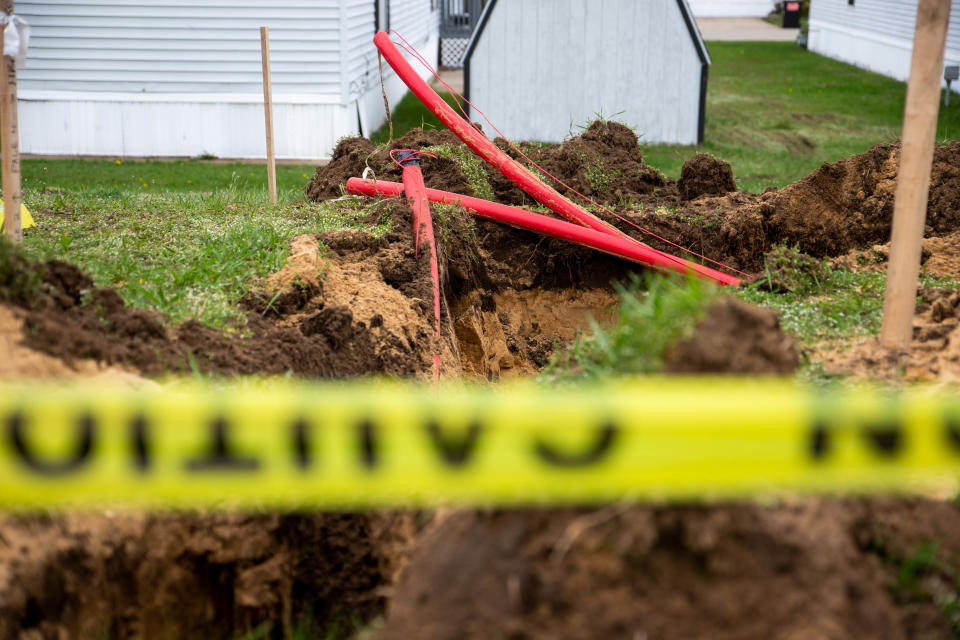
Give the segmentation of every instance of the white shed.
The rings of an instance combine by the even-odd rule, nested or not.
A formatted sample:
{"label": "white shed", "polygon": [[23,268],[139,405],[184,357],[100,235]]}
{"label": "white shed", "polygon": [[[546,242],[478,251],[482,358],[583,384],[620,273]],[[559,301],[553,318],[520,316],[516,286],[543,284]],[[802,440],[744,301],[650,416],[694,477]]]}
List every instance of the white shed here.
{"label": "white shed", "polygon": [[764,17],[768,15],[775,9],[777,4],[776,0],[690,0],[690,5],[695,18],[734,17]]}
{"label": "white shed", "polygon": [[598,114],[633,125],[644,142],[702,144],[709,58],[686,0],[489,0],[464,57],[465,85],[468,97],[509,139],[557,142],[577,132],[576,125],[594,120]]}
{"label": "white shed", "polygon": [[[811,0],[808,48],[820,54],[904,81],[909,77],[918,0]],[[960,0],[952,0],[946,52],[946,65],[960,65]],[[958,82],[952,88],[959,90]]]}
{"label": "white shed", "polygon": [[[376,50],[371,41],[377,28],[393,27],[434,62],[438,51],[438,14],[434,0],[18,0],[15,7],[32,26],[27,66],[19,72],[21,151],[34,154],[113,156],[194,156],[206,154],[230,158],[264,157],[264,126],[259,27],[270,27],[276,157],[309,160],[328,158],[339,137],[361,133],[368,135],[385,121]],[[388,96],[393,105],[407,90],[386,64],[384,72]]]}

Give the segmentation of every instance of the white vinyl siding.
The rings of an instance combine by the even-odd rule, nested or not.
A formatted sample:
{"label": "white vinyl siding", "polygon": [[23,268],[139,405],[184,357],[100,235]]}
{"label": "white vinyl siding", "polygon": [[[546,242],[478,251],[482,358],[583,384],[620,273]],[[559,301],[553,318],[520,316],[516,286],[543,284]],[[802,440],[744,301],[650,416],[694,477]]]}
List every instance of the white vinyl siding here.
{"label": "white vinyl siding", "polygon": [[[379,87],[378,52],[372,43],[375,23],[373,0],[342,0],[347,16],[345,25],[347,58],[345,64],[349,79],[346,95],[353,100],[368,91]],[[439,12],[432,9],[432,0],[388,0],[390,28],[398,33],[415,47],[429,61],[436,57],[436,44],[430,45],[431,40],[437,38]],[[384,76],[394,74],[388,65],[383,66]],[[415,61],[410,61],[419,73],[423,68]]]}
{"label": "white vinyl siding", "polygon": [[[317,159],[329,157],[338,139],[363,132],[369,135],[386,119],[380,89],[376,50],[373,44],[375,0],[17,0],[16,9],[32,26],[27,66],[19,72],[21,141],[23,153],[125,156],[191,156],[209,153],[221,157],[263,157],[264,129],[259,26],[269,26],[276,154],[281,158]],[[431,11],[431,0],[389,0],[393,25],[430,60],[435,61],[438,38],[437,14]],[[391,104],[396,104],[407,89],[387,67],[384,71],[386,93]]]}
{"label": "white vinyl siding", "polygon": [[[431,35],[436,31],[438,22],[438,12],[431,11],[432,0],[390,0],[390,28],[401,35],[409,42],[418,48],[426,42]],[[422,49],[420,53],[429,58]]]}
{"label": "white vinyl siding", "polygon": [[16,9],[32,26],[28,66],[19,73],[21,90],[41,90],[172,93],[254,93],[262,90],[259,27],[270,26],[272,84],[276,94],[291,93],[340,94],[340,2],[336,0],[284,0],[278,3],[255,0],[19,0]]}
{"label": "white vinyl siding", "polygon": [[[845,0],[811,0],[809,47],[815,52],[905,81],[909,73],[918,0],[856,0],[852,6]],[[960,0],[952,0],[950,20],[947,37],[946,58],[948,64],[960,64]]]}
{"label": "white vinyl siding", "polygon": [[824,21],[841,25],[851,29],[858,29],[901,39],[912,40],[917,6],[915,2],[900,0],[857,0],[854,5],[850,5],[847,0],[816,0],[811,7],[811,18],[818,21]]}
{"label": "white vinyl siding", "polygon": [[695,17],[700,18],[723,17],[765,17],[774,10],[776,4],[775,0],[690,0],[690,5]]}
{"label": "white vinyl siding", "polygon": [[344,66],[347,83],[344,94],[350,101],[365,93],[375,82],[377,52],[372,42],[375,31],[375,3],[371,0],[342,0],[342,9],[344,13]]}

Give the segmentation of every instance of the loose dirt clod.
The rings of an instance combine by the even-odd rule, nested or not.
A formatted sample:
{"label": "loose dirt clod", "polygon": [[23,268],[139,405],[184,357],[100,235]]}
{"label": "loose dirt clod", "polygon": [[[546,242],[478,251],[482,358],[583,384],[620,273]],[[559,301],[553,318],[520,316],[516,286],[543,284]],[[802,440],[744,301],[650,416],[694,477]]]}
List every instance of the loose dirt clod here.
{"label": "loose dirt clod", "polygon": [[667,353],[664,370],[669,373],[688,374],[726,374],[789,375],[799,366],[799,356],[795,340],[781,331],[777,314],[770,310],[752,306],[725,297],[709,307],[705,317],[697,326],[693,336],[681,341]]}
{"label": "loose dirt clod", "polygon": [[708,154],[698,153],[693,156],[683,164],[678,182],[678,186],[682,200],[692,200],[705,195],[721,196],[737,190],[731,165]]}

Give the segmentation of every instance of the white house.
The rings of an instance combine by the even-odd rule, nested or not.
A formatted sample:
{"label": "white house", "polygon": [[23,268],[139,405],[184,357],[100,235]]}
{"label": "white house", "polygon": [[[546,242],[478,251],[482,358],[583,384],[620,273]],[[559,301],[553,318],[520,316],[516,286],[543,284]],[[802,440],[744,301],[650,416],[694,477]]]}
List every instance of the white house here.
{"label": "white house", "polygon": [[469,98],[508,138],[557,143],[576,130],[575,125],[590,122],[599,114],[634,125],[644,141],[692,144],[703,142],[703,134],[709,57],[686,0],[488,0],[464,58],[465,87]]}
{"label": "white house", "polygon": [[690,6],[696,18],[731,17],[763,17],[769,15],[774,9],[777,4],[776,0],[690,0]]}
{"label": "white house", "polygon": [[[904,81],[909,77],[918,0],[812,0],[810,14],[808,48],[820,54]],[[947,65],[960,65],[960,0],[952,0],[945,58]],[[952,88],[959,90],[958,82]]]}
{"label": "white house", "polygon": [[[205,154],[233,158],[264,157],[264,125],[259,26],[270,27],[276,157],[311,160],[327,158],[340,137],[362,133],[368,135],[385,121],[376,50],[371,41],[377,29],[393,27],[435,64],[438,48],[438,14],[433,0],[17,0],[16,11],[32,25],[27,67],[19,71],[21,149],[28,154],[132,156],[195,156]],[[390,103],[394,105],[407,89],[385,64],[384,77]]]}

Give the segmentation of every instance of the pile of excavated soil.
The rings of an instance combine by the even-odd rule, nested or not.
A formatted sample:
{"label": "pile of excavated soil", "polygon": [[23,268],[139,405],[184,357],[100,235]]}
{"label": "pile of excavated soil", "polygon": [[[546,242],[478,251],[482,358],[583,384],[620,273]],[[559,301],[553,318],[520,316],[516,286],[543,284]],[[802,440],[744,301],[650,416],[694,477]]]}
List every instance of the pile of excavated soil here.
{"label": "pile of excavated soil", "polygon": [[[960,231],[953,231],[944,235],[924,238],[922,242],[921,261],[921,272],[926,275],[960,280]],[[832,264],[857,271],[886,272],[890,246],[890,242],[882,244],[876,244],[866,249],[855,250],[831,260]]]}
{"label": "pile of excavated soil", "polygon": [[242,637],[286,637],[307,618],[322,637],[355,637],[349,632],[387,610],[376,638],[680,638],[954,638],[959,622],[950,603],[956,602],[960,560],[960,509],[946,500],[789,500],[776,505],[644,506],[617,505],[594,510],[436,511],[418,531],[422,513],[376,513],[365,515],[189,515],[79,514],[55,517],[21,516],[0,518],[0,638],[119,637],[235,638]]}
{"label": "pile of excavated soil", "polygon": [[[248,326],[252,335],[245,337],[214,330],[192,321],[169,328],[156,313],[127,307],[114,289],[94,287],[92,280],[72,265],[54,260],[35,267],[43,276],[39,294],[27,302],[7,301],[9,306],[18,306],[23,323],[22,344],[32,350],[72,363],[79,360],[91,360],[109,365],[121,364],[147,375],[170,373],[190,373],[194,367],[203,373],[240,374],[280,374],[290,371],[306,377],[324,377],[384,373],[403,375],[411,372],[410,364],[402,360],[383,360],[378,358],[376,333],[354,321],[349,308],[316,304],[309,287],[278,300],[269,312],[250,313]],[[285,318],[293,314],[311,318],[300,325],[284,323]]]}
{"label": "pile of excavated soil", "polygon": [[[630,235],[656,248],[677,254],[681,250],[640,230],[638,226],[669,241],[740,270],[756,273],[762,268],[764,255],[775,244],[797,245],[801,251],[815,257],[835,257],[885,241],[889,238],[900,144],[875,146],[865,153],[827,164],[798,182],[779,190],[771,188],[762,194],[737,192],[730,165],[704,154],[696,154],[684,164],[679,184],[645,164],[634,131],[618,123],[597,121],[582,134],[558,145],[539,146],[522,143],[518,146],[536,162],[572,188],[612,209],[619,218],[601,211],[596,214]],[[345,139],[339,144],[329,165],[318,168],[306,191],[310,199],[323,200],[340,195],[347,178],[361,175],[367,165],[381,178],[399,179],[385,148],[377,150],[365,139]],[[936,238],[960,230],[960,141],[936,148],[929,198],[926,235]],[[427,186],[476,196],[460,166],[454,159],[428,159],[423,167]],[[449,131],[414,131],[392,143],[391,148],[419,148],[440,144],[467,149]],[[530,198],[490,167],[483,168],[497,202],[519,206],[534,204]],[[495,142],[512,157],[524,161],[503,139]],[[555,184],[558,190],[581,204],[587,204],[566,188]]]}
{"label": "pile of excavated soil", "polygon": [[[443,298],[440,340],[435,339],[427,253],[415,254],[406,206],[400,199],[384,199],[371,212],[371,221],[396,220],[394,230],[381,237],[358,229],[295,237],[287,265],[244,299],[248,335],[216,331],[195,322],[169,327],[157,313],[127,307],[114,289],[98,287],[74,266],[60,261],[19,267],[36,273],[40,281],[36,294],[25,299],[9,296],[0,308],[16,317],[22,330],[18,347],[71,369],[122,366],[150,377],[166,373],[281,374],[289,372],[310,378],[380,375],[423,378],[431,374],[433,353],[440,354],[441,375],[495,378],[534,373],[544,366],[557,346],[569,343],[594,320],[603,325],[615,319],[617,298],[610,283],[627,278],[638,266],[586,248],[472,218],[458,209],[438,220],[438,246]],[[684,347],[685,371],[715,371],[719,365],[708,360],[730,360],[742,343],[732,336],[749,331],[752,313],[719,317],[711,310],[712,322],[703,324],[702,331],[726,331],[730,339],[705,338]],[[737,372],[786,373],[784,366],[763,361],[781,357],[767,354]],[[776,321],[768,325],[773,345],[784,340]],[[31,374],[24,351],[15,366],[20,375]],[[707,347],[711,355],[698,355]]]}
{"label": "pile of excavated soil", "polygon": [[295,622],[309,617],[319,626],[341,623],[341,633],[382,611],[385,599],[384,590],[404,563],[406,551],[416,532],[413,514],[378,513],[363,515],[218,515],[74,514],[54,517],[0,516],[0,637],[7,639],[100,638],[247,638],[267,620],[273,621],[272,633],[255,637],[288,637]]}
{"label": "pile of excavated soil", "polygon": [[[960,511],[954,503],[927,501],[805,500],[769,507],[749,505],[669,507],[614,506],[587,511],[460,512],[436,518],[418,538],[406,568],[400,574],[379,640],[481,638],[650,638],[673,639],[700,638],[774,639],[813,638],[953,638],[960,627],[955,611],[960,553]],[[925,546],[936,551],[923,565],[916,561]]]}

